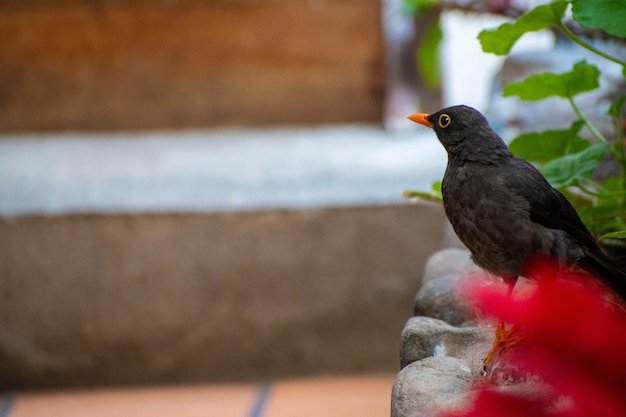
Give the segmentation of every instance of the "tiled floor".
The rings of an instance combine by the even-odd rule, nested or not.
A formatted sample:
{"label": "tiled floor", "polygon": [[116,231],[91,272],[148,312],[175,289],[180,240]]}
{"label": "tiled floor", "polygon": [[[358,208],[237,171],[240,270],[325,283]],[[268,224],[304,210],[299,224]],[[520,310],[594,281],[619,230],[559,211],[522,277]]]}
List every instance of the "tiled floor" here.
{"label": "tiled floor", "polygon": [[136,417],[140,416],[161,417],[196,417],[305,417],[314,416],[333,417],[357,415],[361,417],[384,417],[389,416],[392,376],[370,376],[366,377],[334,377],[281,381],[263,385],[212,385],[177,387],[118,389],[16,394],[12,397],[6,397],[0,405],[0,417],[36,417],[43,416],[84,417]]}

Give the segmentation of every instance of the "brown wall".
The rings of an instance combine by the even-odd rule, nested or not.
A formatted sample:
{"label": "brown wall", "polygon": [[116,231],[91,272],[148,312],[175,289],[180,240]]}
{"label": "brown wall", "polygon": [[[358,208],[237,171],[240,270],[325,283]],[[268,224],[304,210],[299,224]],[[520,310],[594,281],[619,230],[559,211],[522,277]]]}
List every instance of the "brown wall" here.
{"label": "brown wall", "polygon": [[146,129],[213,126],[351,122],[377,122],[382,120],[383,62],[379,0],[331,0],[145,1],[84,0],[67,1],[35,0],[26,2],[0,1],[0,132],[55,130]]}

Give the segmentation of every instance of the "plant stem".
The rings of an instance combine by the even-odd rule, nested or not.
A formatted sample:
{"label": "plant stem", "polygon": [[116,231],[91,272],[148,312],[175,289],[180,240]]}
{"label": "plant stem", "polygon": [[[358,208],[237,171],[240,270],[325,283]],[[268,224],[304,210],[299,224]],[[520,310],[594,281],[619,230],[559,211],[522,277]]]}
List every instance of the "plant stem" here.
{"label": "plant stem", "polygon": [[426,192],[410,190],[404,190],[402,196],[404,198],[411,198],[433,202],[441,203],[442,199],[441,195],[434,192]]}
{"label": "plant stem", "polygon": [[592,180],[578,180],[575,182],[575,186],[585,193],[591,196],[598,197],[607,197],[622,198],[626,197],[626,190],[614,191],[610,191],[605,187],[599,184]]}
{"label": "plant stem", "polygon": [[584,42],[576,35],[561,21],[558,26],[565,35],[571,40],[577,44],[590,51],[610,61],[618,64],[622,66],[622,67],[626,67],[626,62],[605,53]]}
{"label": "plant stem", "polygon": [[[622,179],[622,187],[625,191],[626,189],[626,145],[624,142],[624,129],[623,122],[621,117],[615,117],[617,128],[617,144],[615,147],[614,154],[619,164],[621,169]],[[621,111],[618,113],[621,114]]]}
{"label": "plant stem", "polygon": [[576,113],[580,120],[582,120],[585,125],[591,133],[598,141],[606,143],[608,141],[604,137],[595,127],[582,113],[576,104],[571,96],[568,96],[567,98],[571,105],[575,113]]}
{"label": "plant stem", "polygon": [[594,197],[598,197],[603,195],[603,193],[597,190],[597,188],[601,188],[599,185],[590,180],[586,182],[579,180],[577,181],[576,182],[576,186],[585,193],[589,195]]}

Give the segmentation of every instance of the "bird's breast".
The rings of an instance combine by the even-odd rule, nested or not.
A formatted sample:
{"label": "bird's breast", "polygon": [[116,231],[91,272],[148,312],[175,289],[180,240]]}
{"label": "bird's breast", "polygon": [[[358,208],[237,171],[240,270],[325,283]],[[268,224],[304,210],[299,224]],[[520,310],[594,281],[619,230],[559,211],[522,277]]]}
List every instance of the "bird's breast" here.
{"label": "bird's breast", "polygon": [[[514,275],[520,268],[519,264],[512,255],[517,245],[515,236],[527,221],[527,216],[513,209],[513,197],[498,179],[497,170],[487,167],[473,165],[469,167],[449,167],[446,171],[442,185],[442,193],[445,212],[458,237],[470,251],[475,262],[480,266],[495,273],[508,274]],[[513,246],[507,247],[506,241],[513,242]]]}

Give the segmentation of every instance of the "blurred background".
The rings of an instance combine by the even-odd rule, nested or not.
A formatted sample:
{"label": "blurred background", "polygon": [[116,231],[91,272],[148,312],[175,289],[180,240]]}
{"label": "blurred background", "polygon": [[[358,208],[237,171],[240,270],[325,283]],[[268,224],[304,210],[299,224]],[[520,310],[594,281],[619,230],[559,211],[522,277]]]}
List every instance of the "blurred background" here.
{"label": "blurred background", "polygon": [[[3,391],[129,385],[255,381],[315,375],[376,374],[392,375],[398,370],[398,339],[420,283],[423,266],[430,253],[451,243],[440,205],[427,203],[412,204],[401,197],[404,188],[425,189],[443,174],[445,154],[433,134],[406,121],[407,114],[463,103],[486,111],[501,59],[483,54],[475,37],[482,28],[496,26],[512,2],[451,2],[430,15],[413,16],[400,0],[64,0],[0,1],[0,295],[0,387]],[[429,87],[417,70],[416,49],[427,25],[440,18],[442,33],[438,87]],[[533,51],[552,48],[552,35],[543,33],[519,46]]]}

